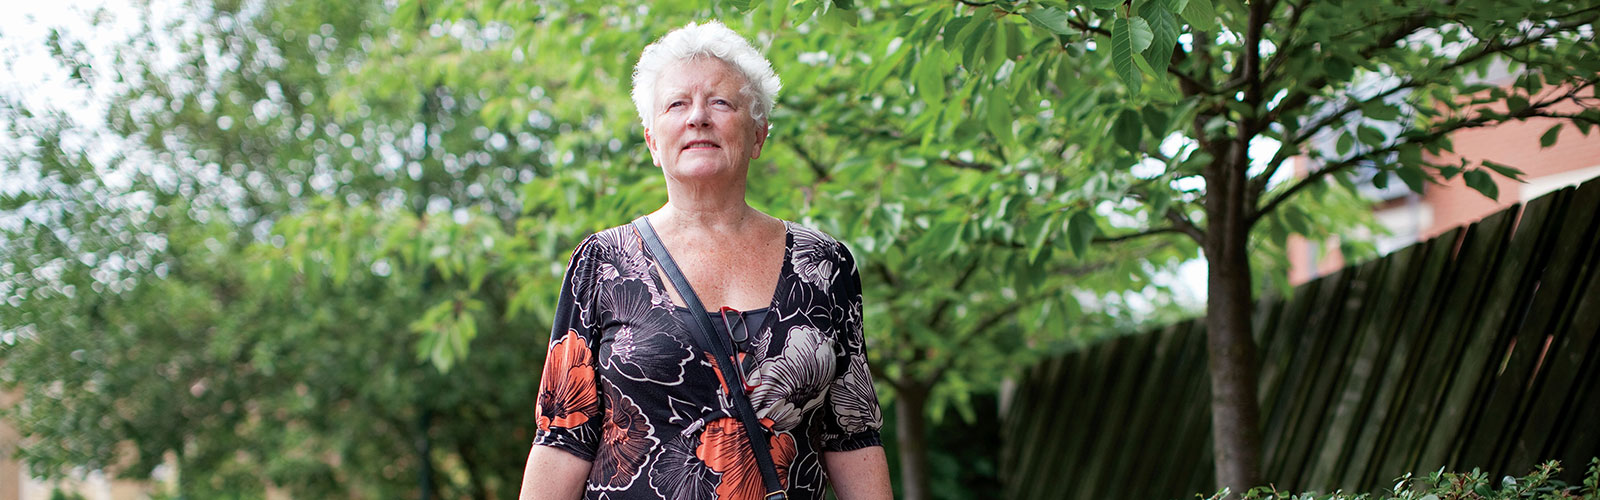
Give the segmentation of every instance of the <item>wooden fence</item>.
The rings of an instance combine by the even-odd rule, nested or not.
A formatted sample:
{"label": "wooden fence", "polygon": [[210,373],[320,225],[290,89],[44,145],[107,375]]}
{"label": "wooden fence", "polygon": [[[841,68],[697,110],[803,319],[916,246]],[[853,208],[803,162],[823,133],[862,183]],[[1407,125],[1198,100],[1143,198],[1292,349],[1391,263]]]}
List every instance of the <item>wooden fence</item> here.
{"label": "wooden fence", "polygon": [[[1591,181],[1503,211],[1472,225],[1298,287],[1290,300],[1266,299],[1256,305],[1254,327],[1262,358],[1260,393],[1263,416],[1264,478],[1283,490],[1366,491],[1391,487],[1402,473],[1481,468],[1493,477],[1525,474],[1544,459],[1562,460],[1565,480],[1574,481],[1600,452],[1600,313],[1600,181]],[[1193,319],[1155,331],[1116,338],[1045,361],[1025,371],[1004,420],[1001,472],[1007,498],[1194,498],[1195,493],[1214,492],[1204,326]]]}

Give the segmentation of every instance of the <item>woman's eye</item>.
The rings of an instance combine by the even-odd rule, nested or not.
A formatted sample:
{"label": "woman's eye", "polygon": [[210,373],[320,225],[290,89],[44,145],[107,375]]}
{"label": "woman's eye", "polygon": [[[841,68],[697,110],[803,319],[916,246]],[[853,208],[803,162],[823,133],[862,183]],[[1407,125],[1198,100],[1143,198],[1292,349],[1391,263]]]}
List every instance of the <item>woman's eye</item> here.
{"label": "woman's eye", "polygon": [[729,101],[722,99],[714,99],[712,104],[727,106],[731,106],[731,103]]}
{"label": "woman's eye", "polygon": [[671,108],[680,107],[684,104],[683,101],[674,101],[670,103],[669,102],[668,106],[669,110]]}

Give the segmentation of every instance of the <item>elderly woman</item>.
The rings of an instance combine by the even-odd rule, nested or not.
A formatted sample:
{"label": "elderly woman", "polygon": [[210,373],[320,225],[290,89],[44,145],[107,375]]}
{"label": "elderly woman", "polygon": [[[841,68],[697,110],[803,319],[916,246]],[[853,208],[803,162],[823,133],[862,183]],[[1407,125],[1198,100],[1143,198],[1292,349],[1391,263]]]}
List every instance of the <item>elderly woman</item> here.
{"label": "elderly woman", "polygon": [[520,498],[699,499],[822,498],[830,481],[839,499],[890,498],[887,466],[878,431],[882,422],[865,354],[859,275],[849,249],[825,234],[757,211],[745,202],[748,166],[762,151],[779,82],[768,61],[740,36],[715,21],[676,29],[645,49],[635,69],[633,99],[644,123],[646,143],[668,186],[667,205],[636,222],[598,232],[578,244],[566,272],[538,397],[536,437],[527,464]]}

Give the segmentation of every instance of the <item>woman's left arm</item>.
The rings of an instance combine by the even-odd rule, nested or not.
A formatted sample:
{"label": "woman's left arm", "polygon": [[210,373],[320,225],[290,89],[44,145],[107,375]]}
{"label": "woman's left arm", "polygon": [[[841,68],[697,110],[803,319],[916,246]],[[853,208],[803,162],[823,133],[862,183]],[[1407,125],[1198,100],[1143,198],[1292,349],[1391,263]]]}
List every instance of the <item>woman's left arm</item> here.
{"label": "woman's left arm", "polygon": [[837,497],[841,500],[887,500],[893,498],[884,448],[880,446],[869,446],[851,451],[823,452],[823,462]]}

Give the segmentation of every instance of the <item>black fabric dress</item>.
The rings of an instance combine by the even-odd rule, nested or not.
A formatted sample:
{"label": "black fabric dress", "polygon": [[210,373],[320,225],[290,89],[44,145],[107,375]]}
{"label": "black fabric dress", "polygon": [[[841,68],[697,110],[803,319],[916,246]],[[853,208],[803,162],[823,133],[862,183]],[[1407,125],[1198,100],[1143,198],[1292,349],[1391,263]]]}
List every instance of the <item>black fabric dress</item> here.
{"label": "black fabric dress", "polygon": [[[630,224],[595,233],[577,246],[565,276],[537,401],[535,444],[556,447],[593,463],[586,487],[586,498],[633,499],[759,499],[765,493],[751,448],[711,356],[696,343],[667,294],[663,278],[655,270],[655,260]],[[848,248],[819,231],[788,222],[784,262],[772,300],[760,325],[751,324],[749,341],[741,348],[746,392],[764,428],[778,472],[791,499],[822,498],[827,484],[820,453],[880,445],[881,414],[868,367],[862,331],[862,308],[859,275]]]}

